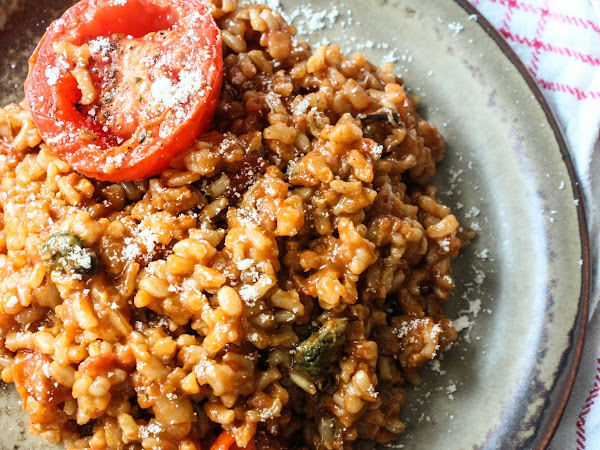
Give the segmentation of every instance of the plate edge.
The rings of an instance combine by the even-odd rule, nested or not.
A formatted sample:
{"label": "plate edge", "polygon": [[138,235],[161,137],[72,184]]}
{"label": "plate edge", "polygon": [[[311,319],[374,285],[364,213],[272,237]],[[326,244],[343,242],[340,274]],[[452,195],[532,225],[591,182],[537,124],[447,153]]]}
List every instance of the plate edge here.
{"label": "plate edge", "polygon": [[[577,202],[576,206],[581,244],[582,260],[582,282],[580,291],[577,317],[570,334],[571,347],[574,343],[574,356],[571,362],[566,362],[566,385],[553,416],[540,438],[540,448],[547,448],[559,424],[571,394],[581,360],[586,332],[590,295],[591,271],[589,233],[588,231],[585,201],[578,176],[574,168],[568,145],[565,139],[560,126],[550,106],[530,73],[515,52],[500,34],[482,14],[467,0],[452,0],[469,14],[477,17],[476,21],[481,27],[495,42],[526,82],[542,109],[553,132],[557,142],[570,179],[574,198]],[[553,390],[557,385],[562,376],[558,376],[554,382]]]}

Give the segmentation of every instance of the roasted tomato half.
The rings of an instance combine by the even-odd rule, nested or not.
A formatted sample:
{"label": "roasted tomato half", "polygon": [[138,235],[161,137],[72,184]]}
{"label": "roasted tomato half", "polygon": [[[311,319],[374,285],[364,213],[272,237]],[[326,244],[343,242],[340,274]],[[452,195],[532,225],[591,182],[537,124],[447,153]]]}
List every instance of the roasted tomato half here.
{"label": "roasted tomato half", "polygon": [[158,173],[168,166],[170,160],[208,128],[219,98],[223,68],[221,34],[208,9],[200,0],[83,0],[65,12],[61,18],[51,24],[31,58],[25,93],[36,124],[44,140],[56,154],[81,173],[101,180],[116,181],[138,180]]}

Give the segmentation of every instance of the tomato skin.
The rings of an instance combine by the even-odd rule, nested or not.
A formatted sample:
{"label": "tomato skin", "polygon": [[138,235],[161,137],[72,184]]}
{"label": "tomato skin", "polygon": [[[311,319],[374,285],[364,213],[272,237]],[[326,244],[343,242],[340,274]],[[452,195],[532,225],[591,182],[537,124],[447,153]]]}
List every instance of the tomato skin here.
{"label": "tomato skin", "polygon": [[[30,70],[25,87],[25,94],[35,122],[44,140],[56,154],[84,175],[107,181],[127,181],[138,180],[157,174],[168,166],[171,159],[186,148],[210,125],[220,94],[223,67],[221,33],[205,5],[199,0],[83,0],[64,13],[60,19],[51,24],[30,59]],[[76,60],[57,50],[55,45],[65,43],[78,47],[103,41],[106,45],[91,56],[86,67],[97,94],[95,102],[82,106],[82,93],[73,74],[76,67]],[[141,70],[139,83],[131,75],[134,70]]]}
{"label": "tomato skin", "polygon": [[14,361],[14,380],[16,388],[23,401],[23,406],[25,409],[25,400],[30,396],[43,405],[49,405],[61,403],[68,399],[70,396],[66,389],[55,382],[49,374],[49,364],[52,363],[52,358],[38,351],[21,350],[17,354]]}

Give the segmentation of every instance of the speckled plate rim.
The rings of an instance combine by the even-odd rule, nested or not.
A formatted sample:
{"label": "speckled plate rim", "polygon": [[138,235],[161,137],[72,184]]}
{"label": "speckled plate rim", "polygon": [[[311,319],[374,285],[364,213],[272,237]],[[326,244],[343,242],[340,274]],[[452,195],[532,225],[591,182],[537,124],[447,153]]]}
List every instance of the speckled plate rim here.
{"label": "speckled plate rim", "polygon": [[[581,359],[586,332],[590,295],[591,269],[589,236],[586,215],[586,206],[578,176],[575,170],[568,146],[558,123],[547,101],[526,67],[513,50],[500,34],[482,14],[466,0],[453,0],[469,14],[477,16],[477,22],[496,44],[521,75],[542,109],[553,132],[570,179],[573,196],[575,200],[579,226],[579,236],[581,243],[582,267],[581,271],[582,277],[577,317],[569,333],[569,346],[571,350],[564,353],[557,370],[562,374],[556,377],[552,389],[559,397],[557,407],[550,420],[541,431],[541,448],[547,448],[559,424],[571,394]],[[562,382],[566,384],[563,392],[559,395],[556,388]]]}

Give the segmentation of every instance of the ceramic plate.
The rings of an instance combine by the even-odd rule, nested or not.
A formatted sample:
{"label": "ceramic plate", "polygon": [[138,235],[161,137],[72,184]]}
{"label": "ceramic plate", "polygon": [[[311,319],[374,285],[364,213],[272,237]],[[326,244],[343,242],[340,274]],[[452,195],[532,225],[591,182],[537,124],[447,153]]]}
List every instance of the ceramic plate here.
{"label": "ceramic plate", "polygon": [[[462,222],[478,230],[478,237],[455,263],[457,287],[447,309],[460,331],[460,340],[426,373],[421,387],[410,392],[410,399],[403,412],[408,427],[395,448],[537,448],[548,444],[568,398],[581,352],[588,298],[589,266],[588,244],[581,197],[563,138],[539,91],[509,48],[483,19],[464,0],[340,0],[331,1],[269,0],[270,5],[278,7],[314,46],[322,42],[338,43],[347,52],[359,50],[375,62],[393,61],[412,93],[421,96],[423,115],[441,128],[449,147],[436,179],[443,197]],[[0,32],[0,103],[22,99],[22,84],[27,70],[26,59],[51,19],[58,17],[71,1],[0,0],[0,14],[13,11]],[[42,440],[26,435],[27,422],[13,387],[6,387],[0,398],[0,447],[20,449],[46,447]]]}

